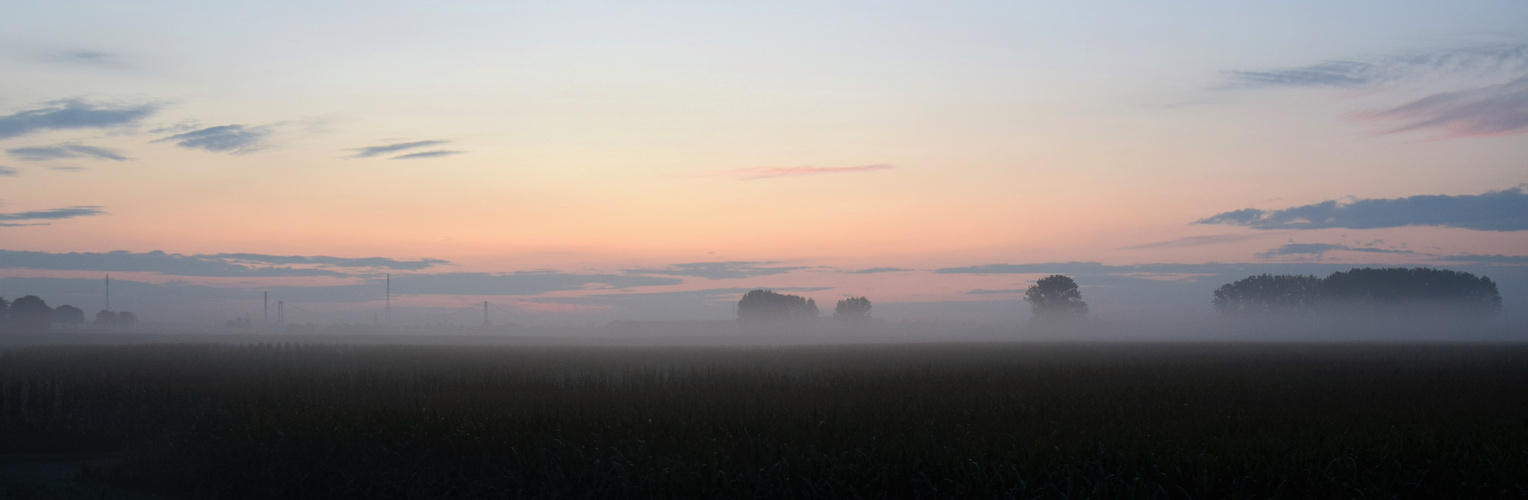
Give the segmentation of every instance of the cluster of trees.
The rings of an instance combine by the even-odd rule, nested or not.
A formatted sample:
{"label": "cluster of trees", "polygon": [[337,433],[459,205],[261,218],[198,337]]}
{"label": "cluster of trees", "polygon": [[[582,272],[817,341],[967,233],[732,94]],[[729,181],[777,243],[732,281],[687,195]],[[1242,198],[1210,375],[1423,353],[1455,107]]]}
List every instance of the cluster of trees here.
{"label": "cluster of trees", "polygon": [[[778,293],[768,289],[756,289],[746,293],[738,302],[737,313],[740,321],[749,322],[802,321],[818,318],[819,310],[814,299],[794,295]],[[872,306],[871,301],[864,297],[852,297],[838,301],[834,311],[834,317],[843,320],[868,320]]]}
{"label": "cluster of trees", "polygon": [[747,322],[791,320],[800,320],[816,318],[819,313],[815,300],[795,295],[783,294],[764,289],[758,289],[747,292],[739,301],[737,311],[739,320]]}
{"label": "cluster of trees", "polygon": [[[1082,299],[1079,287],[1072,278],[1062,275],[1053,275],[1041,279],[1027,290],[1024,300],[1031,303],[1036,321],[1051,323],[1075,321],[1085,318],[1088,312],[1088,306]],[[794,295],[778,293],[768,289],[756,289],[746,293],[738,302],[737,312],[739,320],[745,322],[772,322],[809,320],[818,317],[819,311],[814,299]],[[872,306],[871,300],[861,296],[839,300],[834,310],[833,318],[845,321],[868,321]]]}
{"label": "cluster of trees", "polygon": [[[36,333],[48,331],[54,323],[70,327],[75,327],[85,322],[85,313],[82,309],[69,305],[61,305],[56,308],[49,307],[43,299],[32,295],[27,295],[9,302],[0,296],[0,332]],[[131,312],[115,312],[103,310],[96,314],[94,323],[98,325],[117,325],[130,326],[136,323],[137,317]]]}
{"label": "cluster of trees", "polygon": [[1218,313],[1224,316],[1258,316],[1283,315],[1313,312],[1374,312],[1378,309],[1426,308],[1427,312],[1449,311],[1474,316],[1490,316],[1499,312],[1502,302],[1496,284],[1487,277],[1449,270],[1425,268],[1360,268],[1334,273],[1324,278],[1313,276],[1263,274],[1242,279],[1215,289],[1212,304]]}
{"label": "cluster of trees", "polygon": [[859,320],[868,319],[870,311],[872,307],[871,302],[865,297],[852,297],[838,301],[833,317],[846,320]]}

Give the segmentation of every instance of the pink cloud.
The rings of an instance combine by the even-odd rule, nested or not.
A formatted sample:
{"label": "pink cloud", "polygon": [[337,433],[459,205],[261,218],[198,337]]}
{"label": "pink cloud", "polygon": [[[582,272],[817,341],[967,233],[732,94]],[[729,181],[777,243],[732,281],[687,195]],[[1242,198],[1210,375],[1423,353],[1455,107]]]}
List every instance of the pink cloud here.
{"label": "pink cloud", "polygon": [[869,172],[893,169],[895,165],[885,164],[862,165],[864,166],[837,167],[798,166],[790,167],[752,167],[699,173],[696,175],[709,175],[735,177],[741,180],[753,180],[769,178],[826,174],[836,174]]}
{"label": "pink cloud", "polygon": [[1383,132],[1387,134],[1417,131],[1429,129],[1442,132],[1444,138],[1499,136],[1528,132],[1528,76],[1509,83],[1479,88],[1434,94],[1387,110],[1355,114],[1354,118],[1361,121],[1396,122],[1401,123]]}

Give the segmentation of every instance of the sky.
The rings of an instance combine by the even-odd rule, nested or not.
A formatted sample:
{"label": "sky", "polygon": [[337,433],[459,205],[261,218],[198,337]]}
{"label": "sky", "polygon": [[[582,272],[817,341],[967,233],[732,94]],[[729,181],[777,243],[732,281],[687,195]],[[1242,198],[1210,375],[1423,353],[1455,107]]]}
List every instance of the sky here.
{"label": "sky", "polygon": [[1098,318],[1211,315],[1209,291],[1223,283],[1261,272],[1322,274],[1367,265],[1446,267],[1490,276],[1500,284],[1509,317],[1528,308],[1528,20],[1528,2],[1100,2],[1083,5],[1010,2],[775,2],[750,6],[708,2],[154,2],[0,2],[0,298],[32,294],[92,311],[104,307],[102,275],[114,277],[113,309],[131,309],[146,320],[207,323],[260,312],[262,291],[300,308],[302,322],[369,322],[384,305],[383,282],[390,276],[399,320],[423,320],[489,300],[507,321],[589,324],[618,319],[727,319],[741,292],[762,287],[802,294],[828,305],[847,296],[868,296],[883,319],[1019,321],[1028,315],[1021,291],[1048,273],[1073,274]]}

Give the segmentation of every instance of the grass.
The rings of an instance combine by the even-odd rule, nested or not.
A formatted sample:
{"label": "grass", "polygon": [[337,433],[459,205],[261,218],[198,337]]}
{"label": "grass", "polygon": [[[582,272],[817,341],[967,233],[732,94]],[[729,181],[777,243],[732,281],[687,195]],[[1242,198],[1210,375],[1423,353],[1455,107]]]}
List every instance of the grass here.
{"label": "grass", "polygon": [[[0,456],[104,452],[122,457],[87,480],[126,493],[228,498],[962,497],[993,498],[1434,498],[1528,497],[1528,345],[1143,344],[970,344],[831,347],[712,348],[198,345],[32,347],[0,351]],[[14,489],[36,498],[51,498],[45,491]]]}

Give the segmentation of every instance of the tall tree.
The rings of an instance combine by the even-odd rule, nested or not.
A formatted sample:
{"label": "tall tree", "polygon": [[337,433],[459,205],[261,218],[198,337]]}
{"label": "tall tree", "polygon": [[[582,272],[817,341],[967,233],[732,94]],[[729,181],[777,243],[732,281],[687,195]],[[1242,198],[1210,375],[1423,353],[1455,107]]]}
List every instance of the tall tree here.
{"label": "tall tree", "polygon": [[0,297],[0,334],[9,331],[9,324],[8,316],[9,302],[2,297]]}
{"label": "tall tree", "polygon": [[15,300],[10,306],[8,316],[14,330],[23,333],[35,333],[48,331],[54,319],[54,312],[41,298],[31,295],[26,295]]}
{"label": "tall tree", "polygon": [[1078,284],[1070,277],[1063,275],[1052,275],[1039,280],[1026,291],[1024,300],[1031,303],[1034,319],[1048,322],[1059,321],[1070,321],[1085,318],[1088,312],[1088,306],[1082,299]]}
{"label": "tall tree", "polygon": [[119,317],[117,313],[106,310],[102,310],[95,313],[94,324],[97,325],[108,326],[117,325]]}

